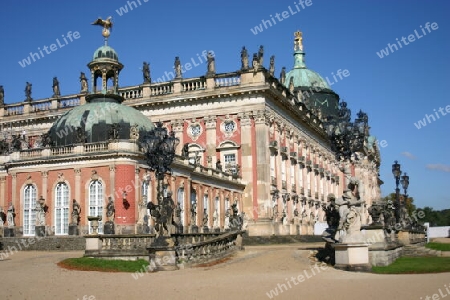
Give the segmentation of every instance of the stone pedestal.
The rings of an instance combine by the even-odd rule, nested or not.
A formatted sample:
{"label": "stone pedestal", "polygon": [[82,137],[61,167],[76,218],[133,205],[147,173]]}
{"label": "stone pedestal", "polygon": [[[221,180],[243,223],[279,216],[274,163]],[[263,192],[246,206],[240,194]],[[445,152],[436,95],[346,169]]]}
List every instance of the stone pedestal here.
{"label": "stone pedestal", "polygon": [[252,223],[254,222],[249,223],[248,228],[248,235],[251,236],[270,236],[274,234],[274,229],[273,222],[271,219],[267,218],[259,218],[256,222]]}
{"label": "stone pedestal", "polygon": [[168,237],[160,236],[155,239],[148,249],[149,251],[149,257],[150,267],[155,271],[170,271],[178,269],[177,265],[175,248],[174,246],[175,244],[172,238]]}
{"label": "stone pedestal", "polygon": [[404,245],[409,245],[410,243],[410,233],[407,231],[399,231],[397,234],[397,238],[400,243]]}
{"label": "stone pedestal", "polygon": [[3,237],[4,235],[4,227],[2,226],[0,226],[0,237]]}
{"label": "stone pedestal", "polygon": [[335,268],[348,271],[371,272],[371,267],[369,263],[368,243],[338,243],[333,245],[335,252]]}
{"label": "stone pedestal", "polygon": [[69,235],[78,235],[80,234],[79,231],[78,225],[71,224],[70,226],[69,224]]}
{"label": "stone pedestal", "polygon": [[178,234],[183,234],[184,227],[182,226],[184,225],[176,225],[175,228],[175,232]]}
{"label": "stone pedestal", "polygon": [[39,237],[43,237],[46,236],[45,226],[41,225],[43,226],[35,226],[35,236]]}
{"label": "stone pedestal", "polygon": [[206,226],[204,226],[203,229],[203,233],[208,233],[209,232],[209,228]]}
{"label": "stone pedestal", "polygon": [[194,225],[192,225],[191,228],[191,233],[198,233],[199,229],[198,231],[198,226]]}
{"label": "stone pedestal", "polygon": [[4,237],[14,237],[15,235],[14,227],[5,227],[4,230]]}
{"label": "stone pedestal", "polygon": [[114,223],[111,221],[107,221],[106,223],[105,221],[104,228],[104,234],[115,234],[115,232]]}
{"label": "stone pedestal", "polygon": [[220,233],[220,229],[221,228],[218,227],[214,228],[214,232],[218,233],[219,231]]}
{"label": "stone pedestal", "polygon": [[364,242],[369,244],[371,250],[373,248],[376,249],[383,249],[385,248],[387,243],[386,242],[384,230],[381,226],[363,226],[361,232],[363,234],[364,238]]}

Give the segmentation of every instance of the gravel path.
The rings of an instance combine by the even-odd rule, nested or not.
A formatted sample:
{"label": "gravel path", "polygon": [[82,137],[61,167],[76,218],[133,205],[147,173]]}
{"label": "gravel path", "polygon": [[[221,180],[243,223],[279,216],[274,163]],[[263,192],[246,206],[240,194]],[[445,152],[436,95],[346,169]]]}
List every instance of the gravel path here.
{"label": "gravel path", "polygon": [[68,257],[81,257],[83,252],[41,252],[23,251],[15,253],[0,263],[1,299],[100,299],[209,299],[327,299],[337,300],[362,299],[420,299],[440,292],[448,295],[444,285],[450,290],[450,273],[415,275],[379,275],[364,273],[355,273],[336,270],[329,267],[314,267],[309,258],[310,250],[298,250],[306,248],[304,244],[292,244],[284,246],[249,246],[228,262],[210,267],[141,274],[89,272],[67,270],[59,268],[56,263]]}

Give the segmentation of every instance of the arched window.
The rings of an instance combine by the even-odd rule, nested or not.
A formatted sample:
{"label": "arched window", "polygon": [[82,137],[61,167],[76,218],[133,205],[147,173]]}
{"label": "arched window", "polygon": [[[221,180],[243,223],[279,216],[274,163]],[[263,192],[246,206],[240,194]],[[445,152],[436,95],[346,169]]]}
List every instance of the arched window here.
{"label": "arched window", "polygon": [[35,186],[31,184],[24,187],[23,194],[24,203],[23,208],[23,234],[26,236],[35,236],[35,228],[36,216],[35,209],[37,196],[36,198],[37,191]]}
{"label": "arched window", "polygon": [[206,211],[208,214],[209,210],[209,207],[208,194],[204,194],[203,201],[203,207]]}
{"label": "arched window", "polygon": [[68,235],[69,215],[69,186],[65,183],[58,183],[55,190],[55,235]]}
{"label": "arched window", "polygon": [[184,217],[184,195],[185,191],[184,188],[180,188],[178,189],[177,198],[177,202],[179,203],[181,211],[180,219],[181,219],[180,221],[183,226],[185,226]]}
{"label": "arched window", "polygon": [[145,180],[147,181],[143,181],[142,186],[142,190],[141,192],[143,201],[147,202],[146,203],[150,202],[151,198],[150,197],[150,191],[149,186],[150,188],[149,181]]}
{"label": "arched window", "polygon": [[[95,181],[91,181],[89,188],[89,216],[103,216],[103,201],[104,203],[103,187],[101,182],[97,180],[93,180]],[[99,234],[103,233],[103,222],[99,222],[98,232]],[[90,225],[89,223],[89,233],[92,233],[91,223]]]}

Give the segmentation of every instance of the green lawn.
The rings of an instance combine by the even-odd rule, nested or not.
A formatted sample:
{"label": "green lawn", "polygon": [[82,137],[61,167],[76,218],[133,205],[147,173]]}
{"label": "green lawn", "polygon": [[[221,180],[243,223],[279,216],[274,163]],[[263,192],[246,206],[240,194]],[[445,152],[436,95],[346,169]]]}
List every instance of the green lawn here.
{"label": "green lawn", "polygon": [[148,261],[142,259],[134,261],[114,260],[80,257],[82,258],[72,258],[66,259],[58,263],[59,266],[65,268],[74,270],[91,271],[114,272],[131,272],[142,271],[144,267],[149,265]]}
{"label": "green lawn", "polygon": [[435,243],[432,242],[427,244],[426,243],[425,247],[428,248],[436,250],[445,251],[450,251],[450,244],[444,243]]}
{"label": "green lawn", "polygon": [[382,267],[372,267],[373,273],[386,274],[410,274],[431,273],[450,272],[450,257],[399,257],[395,262],[388,266]]}

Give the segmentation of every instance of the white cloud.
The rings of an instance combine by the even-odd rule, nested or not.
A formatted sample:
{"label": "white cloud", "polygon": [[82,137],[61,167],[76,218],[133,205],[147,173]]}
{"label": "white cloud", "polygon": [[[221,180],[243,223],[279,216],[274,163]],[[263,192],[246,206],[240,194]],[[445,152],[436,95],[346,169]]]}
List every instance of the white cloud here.
{"label": "white cloud", "polygon": [[438,164],[427,164],[426,167],[427,169],[441,171],[446,172],[450,172],[450,165]]}
{"label": "white cloud", "polygon": [[403,152],[400,154],[412,160],[414,160],[418,158],[411,153],[406,151],[404,152]]}

